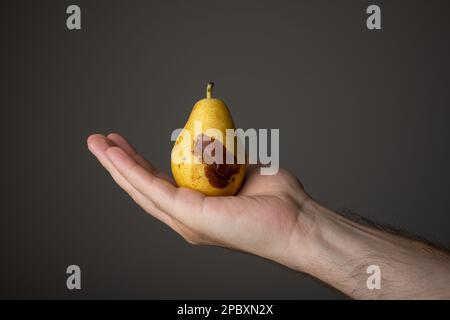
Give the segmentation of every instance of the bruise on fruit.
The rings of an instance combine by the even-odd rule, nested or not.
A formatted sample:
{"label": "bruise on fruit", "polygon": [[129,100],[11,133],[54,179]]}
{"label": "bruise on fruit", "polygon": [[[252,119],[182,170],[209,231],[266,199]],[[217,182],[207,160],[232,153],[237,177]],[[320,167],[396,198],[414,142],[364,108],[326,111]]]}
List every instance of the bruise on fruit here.
{"label": "bruise on fruit", "polygon": [[213,165],[207,165],[204,170],[205,170],[205,174],[210,184],[214,187],[221,189],[226,187],[230,182],[229,180],[231,176],[239,172],[240,164],[215,164]]}
{"label": "bruise on fruit", "polygon": [[[217,141],[223,148],[222,156],[223,155],[222,163],[217,163],[214,161],[212,161],[214,156],[214,148],[211,154],[211,158],[206,161],[213,164],[208,164],[204,162],[204,172],[211,186],[221,189],[226,187],[230,183],[230,179],[234,182],[234,175],[238,173],[241,165],[237,163],[236,155],[232,164],[227,164],[226,161],[227,150],[225,146],[221,143]],[[197,136],[195,143],[195,154],[199,156],[199,160],[202,160],[202,156],[209,157],[209,155],[203,154],[204,150],[210,143],[214,142],[214,138],[210,138],[205,135],[201,134]]]}

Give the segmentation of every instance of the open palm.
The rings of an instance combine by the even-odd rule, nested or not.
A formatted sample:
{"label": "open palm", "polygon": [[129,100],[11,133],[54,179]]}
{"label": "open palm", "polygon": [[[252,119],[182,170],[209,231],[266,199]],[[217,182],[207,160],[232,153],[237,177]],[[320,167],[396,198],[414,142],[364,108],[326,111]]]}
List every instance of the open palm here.
{"label": "open palm", "polygon": [[260,175],[258,166],[249,168],[245,182],[236,196],[208,197],[194,190],[177,187],[170,177],[158,171],[136,151],[124,138],[117,134],[103,135],[95,134],[88,137],[88,147],[120,186],[148,213],[165,223],[178,233],[187,241],[194,244],[206,244],[223,246],[256,254],[271,259],[280,261],[293,240],[293,231],[301,223],[304,230],[308,228],[306,220],[299,213],[302,205],[308,198],[297,178],[284,170],[280,170],[276,175],[266,176]]}

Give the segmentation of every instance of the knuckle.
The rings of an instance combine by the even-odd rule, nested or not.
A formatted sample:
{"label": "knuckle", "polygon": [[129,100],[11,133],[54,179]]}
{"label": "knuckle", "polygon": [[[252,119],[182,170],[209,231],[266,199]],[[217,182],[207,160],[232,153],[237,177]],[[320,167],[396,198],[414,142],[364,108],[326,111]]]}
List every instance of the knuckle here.
{"label": "knuckle", "polygon": [[186,242],[192,245],[199,245],[200,243],[198,241],[188,238],[184,238]]}
{"label": "knuckle", "polygon": [[135,203],[139,204],[140,200],[138,195],[133,192],[131,192],[129,193],[131,198]]}
{"label": "knuckle", "polygon": [[186,242],[192,245],[200,245],[201,243],[200,239],[197,235],[191,234],[182,233],[181,235]]}

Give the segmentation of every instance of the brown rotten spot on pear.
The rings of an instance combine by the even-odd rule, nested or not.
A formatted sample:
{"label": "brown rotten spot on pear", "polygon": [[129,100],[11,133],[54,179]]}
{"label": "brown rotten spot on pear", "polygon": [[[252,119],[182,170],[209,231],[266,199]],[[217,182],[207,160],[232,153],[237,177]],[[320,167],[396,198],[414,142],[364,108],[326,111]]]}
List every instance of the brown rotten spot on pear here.
{"label": "brown rotten spot on pear", "polygon": [[[194,153],[198,160],[205,163],[204,172],[209,182],[213,187],[223,189],[232,181],[234,175],[239,173],[241,165],[237,163],[237,159],[235,155],[229,153],[224,145],[213,137],[209,137],[203,134],[197,136],[195,142]],[[216,148],[222,148],[222,159],[216,159]],[[226,158],[230,158],[234,159],[232,164],[226,164]],[[208,153],[208,148],[212,143],[217,144]]]}

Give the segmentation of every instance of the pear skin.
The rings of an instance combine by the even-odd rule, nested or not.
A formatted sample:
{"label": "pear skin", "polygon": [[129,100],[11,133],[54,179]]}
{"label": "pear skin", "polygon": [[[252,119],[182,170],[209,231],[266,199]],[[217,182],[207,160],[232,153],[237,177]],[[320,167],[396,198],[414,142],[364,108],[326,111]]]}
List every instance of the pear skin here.
{"label": "pear skin", "polygon": [[[237,151],[236,146],[239,141],[235,140],[233,150],[227,149],[226,132],[227,129],[236,129],[232,117],[228,108],[224,102],[220,99],[212,98],[212,83],[208,83],[206,97],[195,104],[184,128],[176,139],[171,156],[171,168],[173,176],[178,186],[189,188],[199,191],[208,196],[230,196],[235,194],[239,189],[244,179],[245,175],[246,167],[245,163],[239,164],[237,160]],[[220,163],[215,162],[214,159],[206,157],[207,152],[202,152],[214,141],[214,146],[221,150],[224,161]],[[235,159],[233,163],[225,162],[225,155]],[[222,134],[217,136],[211,134],[211,129]],[[197,130],[200,123],[201,125],[201,130]]]}

